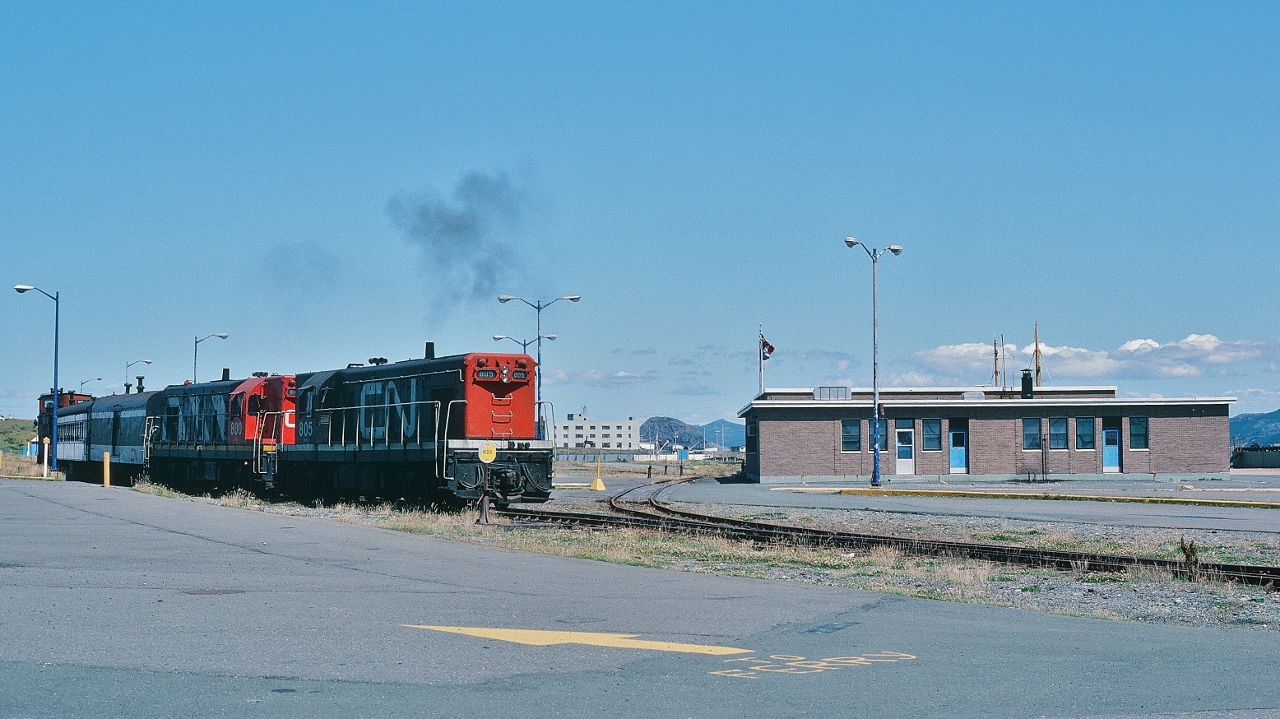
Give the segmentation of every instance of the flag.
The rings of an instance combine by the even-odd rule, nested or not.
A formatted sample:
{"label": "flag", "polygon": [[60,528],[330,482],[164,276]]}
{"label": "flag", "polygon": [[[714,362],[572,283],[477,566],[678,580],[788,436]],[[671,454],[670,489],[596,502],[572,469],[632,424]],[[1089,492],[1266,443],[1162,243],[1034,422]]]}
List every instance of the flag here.
{"label": "flag", "polygon": [[760,335],[760,356],[762,361],[768,360],[776,348],[766,340],[762,333]]}

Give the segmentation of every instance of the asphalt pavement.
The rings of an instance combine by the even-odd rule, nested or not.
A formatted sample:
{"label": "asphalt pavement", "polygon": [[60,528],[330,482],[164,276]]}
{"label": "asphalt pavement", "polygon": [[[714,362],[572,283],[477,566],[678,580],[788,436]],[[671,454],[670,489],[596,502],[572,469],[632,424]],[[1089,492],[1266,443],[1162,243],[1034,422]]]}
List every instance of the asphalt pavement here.
{"label": "asphalt pavement", "polygon": [[789,583],[662,571],[482,547],[330,521],[243,511],[75,483],[0,480],[0,716],[246,716],[250,717],[455,716],[789,717],[794,716],[1176,716],[1253,718],[1280,716],[1280,674],[1275,633],[1112,622]]}

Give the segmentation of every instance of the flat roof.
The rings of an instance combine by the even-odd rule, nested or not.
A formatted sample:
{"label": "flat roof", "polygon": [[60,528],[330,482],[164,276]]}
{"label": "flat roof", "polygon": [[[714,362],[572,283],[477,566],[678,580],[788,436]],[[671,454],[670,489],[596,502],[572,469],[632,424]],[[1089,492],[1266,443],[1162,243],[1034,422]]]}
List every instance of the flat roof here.
{"label": "flat roof", "polygon": [[[1082,397],[1078,396],[1056,397],[959,399],[906,399],[885,397],[886,389],[881,388],[881,405],[906,408],[919,407],[955,408],[994,407],[1000,408],[1019,407],[1057,407],[1086,405],[1103,406],[1148,406],[1223,405],[1236,402],[1238,398],[1220,396],[1194,397]],[[847,400],[785,399],[760,399],[771,394],[806,394],[812,396],[813,390],[801,388],[767,389],[738,411],[737,416],[742,417],[753,408],[765,409],[840,408],[871,408],[871,398],[862,397]],[[984,391],[982,387],[965,388],[888,388],[888,394],[976,392]],[[1052,390],[1064,391],[1107,390],[1115,391],[1115,387],[1062,387],[1048,388],[1040,387],[1036,391],[1055,394]]]}

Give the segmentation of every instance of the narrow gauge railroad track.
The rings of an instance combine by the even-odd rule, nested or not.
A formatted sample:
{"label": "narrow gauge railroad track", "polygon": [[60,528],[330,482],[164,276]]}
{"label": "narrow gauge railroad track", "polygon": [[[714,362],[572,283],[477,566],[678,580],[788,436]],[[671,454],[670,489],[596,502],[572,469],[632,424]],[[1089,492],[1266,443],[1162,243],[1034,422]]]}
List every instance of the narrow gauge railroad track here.
{"label": "narrow gauge railroad track", "polygon": [[[1168,559],[1020,547],[1008,545],[917,539],[817,529],[720,517],[675,509],[661,499],[672,486],[697,479],[691,478],[637,486],[610,498],[610,505],[618,514],[602,514],[509,508],[501,512],[511,517],[584,526],[641,528],[659,531],[712,535],[744,541],[791,544],[800,546],[866,550],[876,547],[889,547],[907,554],[967,558],[999,563],[1074,571],[1117,572],[1143,567],[1167,571],[1180,578],[1213,580],[1261,586],[1273,590],[1280,584],[1280,567],[1214,563],[1195,563]],[[628,500],[626,496],[641,490],[650,490],[650,495],[644,499]]]}

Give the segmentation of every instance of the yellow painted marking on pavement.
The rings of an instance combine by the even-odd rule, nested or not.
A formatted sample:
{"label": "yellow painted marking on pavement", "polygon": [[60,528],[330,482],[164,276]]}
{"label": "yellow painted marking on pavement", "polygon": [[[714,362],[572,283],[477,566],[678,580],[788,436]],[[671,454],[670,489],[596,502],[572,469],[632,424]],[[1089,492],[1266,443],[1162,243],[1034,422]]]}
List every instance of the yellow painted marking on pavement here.
{"label": "yellow painted marking on pavement", "polygon": [[746,679],[758,679],[762,673],[788,675],[811,674],[838,670],[854,667],[867,667],[877,663],[894,663],[917,659],[915,655],[897,652],[880,652],[852,656],[830,657],[817,660],[810,660],[798,655],[770,655],[765,659],[754,656],[722,660],[726,663],[742,663],[742,665],[727,669],[708,672],[712,675]]}
{"label": "yellow painted marking on pavement", "polygon": [[644,640],[634,639],[639,635],[625,634],[474,627],[458,627],[404,624],[405,627],[437,631],[537,646],[569,644],[713,655],[724,655],[750,653],[755,651],[730,647]]}
{"label": "yellow painted marking on pavement", "polygon": [[938,497],[959,498],[1057,500],[1186,505],[1280,509],[1280,503],[1237,500],[1221,500],[1166,497],[1090,495],[1084,494],[1060,494],[1021,492],[995,492],[951,490],[846,488],[842,489],[777,487],[770,491],[787,491],[803,493],[821,493],[862,496]]}

